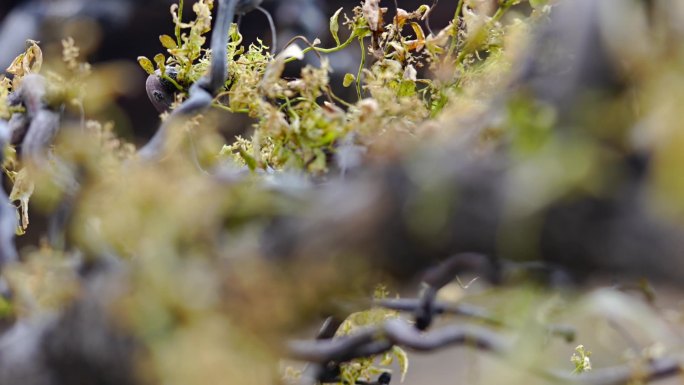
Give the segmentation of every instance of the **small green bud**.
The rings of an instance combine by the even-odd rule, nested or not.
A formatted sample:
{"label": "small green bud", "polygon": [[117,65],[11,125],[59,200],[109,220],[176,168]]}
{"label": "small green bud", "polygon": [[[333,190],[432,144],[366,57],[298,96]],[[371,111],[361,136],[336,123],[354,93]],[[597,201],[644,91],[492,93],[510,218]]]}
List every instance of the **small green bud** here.
{"label": "small green bud", "polygon": [[343,84],[344,87],[348,87],[355,81],[355,77],[353,74],[349,73],[348,73],[344,75]]}

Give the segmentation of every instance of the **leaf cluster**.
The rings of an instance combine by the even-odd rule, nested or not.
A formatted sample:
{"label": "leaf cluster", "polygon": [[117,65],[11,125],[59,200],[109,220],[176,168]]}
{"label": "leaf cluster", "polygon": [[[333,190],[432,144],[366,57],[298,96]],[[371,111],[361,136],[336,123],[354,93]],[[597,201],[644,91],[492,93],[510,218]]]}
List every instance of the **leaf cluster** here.
{"label": "leaf cluster", "polygon": [[[230,158],[251,169],[300,170],[316,175],[322,175],[328,172],[341,143],[350,141],[364,148],[386,137],[398,139],[423,135],[426,124],[430,119],[438,117],[445,107],[476,82],[486,78],[498,82],[508,70],[507,61],[503,54],[505,26],[500,22],[506,11],[518,2],[502,2],[492,16],[468,2],[460,2],[452,23],[434,33],[426,33],[422,25],[432,10],[425,4],[410,12],[399,8],[393,20],[387,20],[387,8],[380,7],[379,2],[369,0],[354,8],[350,17],[340,8],[330,18],[330,34],[336,45],[329,48],[322,48],[318,39],[312,42],[303,37],[294,38],[281,53],[272,57],[261,40],[244,48],[237,25],[231,29],[232,41],[229,47],[229,74],[224,89],[214,100],[214,107],[237,113],[244,113],[256,119],[251,138],[238,140],[223,147],[221,158]],[[176,101],[186,98],[188,86],[206,72],[211,52],[203,48],[212,2],[195,3],[196,20],[184,22],[177,6],[171,7],[176,29],[176,39],[162,34],[160,40],[171,56],[167,58],[160,54],[155,57],[157,75],[175,85]],[[342,87],[356,86],[357,101],[343,100],[332,91],[340,86],[331,82],[332,67],[325,55],[337,52],[354,50],[355,41],[361,54],[357,73],[344,75]],[[304,65],[298,78],[283,79],[283,72],[287,63],[303,59],[308,52],[313,52],[320,57],[320,66]],[[150,59],[141,58],[140,63],[148,74],[156,74]],[[349,31],[346,40],[340,37],[341,24]],[[534,18],[546,8],[536,3]],[[188,29],[189,34],[179,32]]]}

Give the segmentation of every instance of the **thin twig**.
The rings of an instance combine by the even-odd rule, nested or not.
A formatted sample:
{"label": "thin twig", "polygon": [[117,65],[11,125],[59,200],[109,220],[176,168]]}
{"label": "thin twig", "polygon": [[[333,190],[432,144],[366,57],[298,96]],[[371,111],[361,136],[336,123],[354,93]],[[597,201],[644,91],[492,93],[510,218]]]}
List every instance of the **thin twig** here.
{"label": "thin twig", "polygon": [[426,26],[429,33],[430,34],[434,35],[433,31],[430,24],[430,17],[433,10],[437,5],[439,0],[433,0],[432,4],[425,18]]}
{"label": "thin twig", "polygon": [[261,6],[257,6],[256,9],[263,13],[267,19],[269,25],[272,38],[270,51],[272,55],[275,55],[275,53],[277,49],[277,34],[274,21],[271,15],[266,9]]}
{"label": "thin twig", "polygon": [[[486,310],[473,305],[462,303],[451,303],[436,301],[431,306],[434,315],[442,315],[449,314],[471,318],[493,326],[503,326],[504,322],[488,312]],[[375,301],[374,304],[381,307],[392,310],[406,312],[415,312],[420,305],[420,299],[402,298],[398,299],[384,299]]]}

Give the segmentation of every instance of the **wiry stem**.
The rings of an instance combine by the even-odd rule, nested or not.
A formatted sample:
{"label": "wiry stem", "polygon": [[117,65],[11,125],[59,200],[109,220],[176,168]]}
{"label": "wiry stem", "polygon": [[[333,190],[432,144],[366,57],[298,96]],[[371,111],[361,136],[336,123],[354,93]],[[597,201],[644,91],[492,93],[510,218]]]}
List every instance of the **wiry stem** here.
{"label": "wiry stem", "polygon": [[359,36],[359,40],[361,55],[361,60],[358,71],[356,81],[356,86],[358,98],[360,101],[362,98],[362,92],[361,81],[363,74],[363,70],[365,66],[366,53],[366,49],[364,43],[364,38]]}
{"label": "wiry stem", "polygon": [[182,21],[184,4],[184,0],[180,0],[179,2],[178,15],[178,22],[175,27],[175,35],[178,47],[182,45],[181,34],[181,25]]}
{"label": "wiry stem", "polygon": [[256,9],[260,11],[266,17],[269,24],[272,39],[271,44],[271,48],[270,50],[272,55],[274,55],[277,49],[277,34],[274,21],[271,15],[266,9],[261,6],[257,6]]}

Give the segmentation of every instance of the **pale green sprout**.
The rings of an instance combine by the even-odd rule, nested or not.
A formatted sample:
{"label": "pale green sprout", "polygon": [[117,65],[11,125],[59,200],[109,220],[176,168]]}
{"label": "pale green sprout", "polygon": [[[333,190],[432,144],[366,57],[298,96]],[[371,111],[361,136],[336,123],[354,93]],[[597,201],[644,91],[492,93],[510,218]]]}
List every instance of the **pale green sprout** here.
{"label": "pale green sprout", "polygon": [[579,374],[587,372],[592,370],[591,359],[590,361],[591,351],[585,349],[584,345],[580,344],[575,348],[575,352],[571,357],[570,361],[575,365],[574,374]]}

